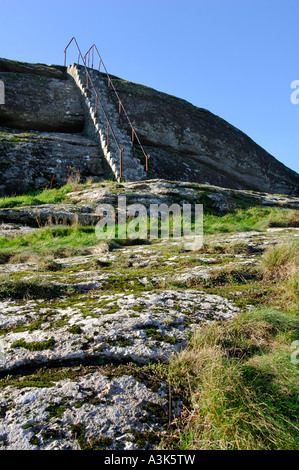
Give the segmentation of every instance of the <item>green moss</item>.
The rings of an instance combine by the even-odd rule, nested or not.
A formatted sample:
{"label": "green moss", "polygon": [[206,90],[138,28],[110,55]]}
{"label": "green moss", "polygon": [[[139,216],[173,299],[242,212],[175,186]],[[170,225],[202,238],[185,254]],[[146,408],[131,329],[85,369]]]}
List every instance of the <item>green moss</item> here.
{"label": "green moss", "polygon": [[53,337],[50,338],[50,339],[38,342],[26,342],[22,339],[16,341],[10,346],[13,348],[17,348],[21,347],[27,349],[31,351],[40,351],[48,349],[53,349],[53,347],[55,343],[55,341]]}
{"label": "green moss", "polygon": [[82,330],[80,326],[78,325],[74,325],[68,329],[68,332],[74,334],[81,334],[82,332]]}
{"label": "green moss", "polygon": [[46,440],[52,439],[58,439],[62,437],[63,435],[64,434],[60,431],[55,429],[46,429],[46,430],[41,432],[42,437]]}
{"label": "green moss", "polygon": [[72,424],[71,427],[72,436],[77,440],[81,450],[102,450],[108,448],[112,443],[112,439],[108,437],[104,437],[93,438],[88,441],[85,436],[85,429],[84,424],[78,423],[76,424]]}
{"label": "green moss", "polygon": [[38,425],[38,422],[31,422],[33,423],[28,423],[22,427],[24,428],[22,429],[30,429]]}
{"label": "green moss", "polygon": [[36,446],[40,445],[40,441],[39,440],[36,436],[32,436],[29,442],[31,443],[29,444]]}
{"label": "green moss", "polygon": [[117,335],[116,339],[114,340],[106,340],[105,342],[111,346],[116,346],[123,347],[130,346],[132,345],[132,341],[129,340],[124,338],[122,335]]}
{"label": "green moss", "polygon": [[155,341],[165,342],[168,343],[172,344],[176,344],[177,341],[175,337],[171,336],[163,336],[158,330],[158,328],[153,326],[154,327],[146,328],[144,330],[147,336]]}
{"label": "green moss", "polygon": [[134,436],[132,441],[136,444],[139,449],[143,449],[144,448],[149,444],[156,444],[160,440],[155,432],[152,431],[147,433],[145,432],[132,432],[133,436]]}
{"label": "green moss", "polygon": [[11,385],[17,388],[36,387],[41,388],[46,387],[50,387],[58,381],[68,379],[75,380],[85,374],[91,371],[94,371],[94,369],[85,368],[82,366],[75,367],[49,368],[43,368],[38,370],[34,373],[19,377],[17,376],[11,376],[0,379],[0,388],[4,388]]}
{"label": "green moss", "polygon": [[60,403],[56,403],[54,402],[50,403],[46,409],[45,410],[48,414],[47,421],[51,420],[53,418],[60,418],[69,406],[68,405],[67,400],[65,397]]}
{"label": "green moss", "polygon": [[143,407],[149,414],[154,416],[160,420],[162,420],[163,423],[166,423],[168,419],[168,416],[161,405],[153,402],[149,402]]}

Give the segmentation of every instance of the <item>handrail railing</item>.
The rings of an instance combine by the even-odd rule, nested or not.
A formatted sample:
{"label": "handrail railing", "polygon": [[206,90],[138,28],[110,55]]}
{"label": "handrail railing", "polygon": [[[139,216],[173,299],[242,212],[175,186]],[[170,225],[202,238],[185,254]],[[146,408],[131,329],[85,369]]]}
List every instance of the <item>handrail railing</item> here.
{"label": "handrail railing", "polygon": [[98,56],[99,60],[99,64],[98,71],[100,71],[101,63],[108,79],[108,94],[111,85],[116,96],[118,101],[119,109],[119,115],[121,115],[122,109],[131,129],[131,138],[133,146],[135,137],[143,154],[145,158],[146,164],[146,174],[148,178],[148,160],[150,157],[150,155],[146,153],[141,143],[137,133],[130,119],[120,98],[111,78],[107,70],[96,45],[97,44],[93,44],[84,55],[85,63],[88,54],[88,68],[90,63],[90,52],[91,54],[91,68],[93,68],[94,62],[94,49]]}
{"label": "handrail railing", "polygon": [[87,90],[89,90],[89,81],[95,93],[96,103],[95,112],[97,115],[97,104],[99,103],[103,113],[106,119],[107,125],[107,148],[109,145],[109,129],[110,129],[116,144],[119,151],[120,165],[120,173],[119,177],[122,178],[122,154],[124,149],[120,147],[114,132],[104,108],[96,90],[87,68],[85,58],[83,58],[80,48],[75,37],[73,37],[69,42],[64,50],[64,66],[66,66],[66,56],[67,50],[70,45],[74,41],[78,50],[78,65],[81,57],[86,74]]}

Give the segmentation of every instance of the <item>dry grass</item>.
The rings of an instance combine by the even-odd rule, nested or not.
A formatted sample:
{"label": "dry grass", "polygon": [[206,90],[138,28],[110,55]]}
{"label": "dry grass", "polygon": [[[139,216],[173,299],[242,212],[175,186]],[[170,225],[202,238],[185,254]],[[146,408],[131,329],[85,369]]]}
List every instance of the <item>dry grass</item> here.
{"label": "dry grass", "polygon": [[292,449],[299,448],[298,412],[299,370],[290,363],[288,345],[291,335],[299,333],[299,321],[270,310],[243,313],[231,321],[205,325],[197,330],[190,347],[178,355],[170,364],[170,376],[172,384],[183,389],[187,395],[186,400],[189,404],[169,441],[165,441],[161,447],[177,449],[227,450]]}
{"label": "dry grass", "polygon": [[274,287],[273,296],[277,302],[278,299],[281,307],[293,310],[299,310],[299,244],[295,243],[281,243],[270,248],[263,254],[260,270],[265,280],[272,282]]}
{"label": "dry grass", "polygon": [[245,241],[241,240],[235,240],[228,243],[221,243],[223,244],[215,243],[205,243],[200,249],[195,251],[194,253],[217,254],[249,254],[251,253],[250,249]]}
{"label": "dry grass", "polygon": [[261,269],[265,278],[270,279],[279,280],[283,280],[287,279],[295,274],[298,274],[299,270],[299,244],[295,243],[281,243],[268,248],[265,252],[262,259]]}
{"label": "dry grass", "polygon": [[[298,280],[299,256],[299,245],[294,243],[282,243],[268,248],[262,257],[261,264],[257,271],[260,283],[269,289],[268,307],[244,311],[231,320],[206,324],[196,329],[189,347],[171,360],[169,371],[169,379],[174,389],[182,390],[185,395],[186,408],[179,421],[173,423],[173,432],[161,442],[161,448],[187,450],[299,450],[298,398],[299,394],[299,367],[291,362],[291,343],[299,338],[299,321],[297,316],[299,303]],[[235,281],[229,277],[224,282],[230,283]],[[280,310],[274,310],[269,304],[277,306]]]}

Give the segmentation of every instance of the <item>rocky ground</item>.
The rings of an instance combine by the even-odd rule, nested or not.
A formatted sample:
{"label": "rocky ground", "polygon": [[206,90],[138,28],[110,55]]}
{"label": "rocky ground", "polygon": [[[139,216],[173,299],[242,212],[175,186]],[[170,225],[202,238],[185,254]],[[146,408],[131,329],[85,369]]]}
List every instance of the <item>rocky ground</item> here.
{"label": "rocky ground", "polygon": [[117,209],[120,195],[125,197],[126,207],[135,204],[143,204],[149,213],[151,204],[165,204],[169,207],[173,204],[191,204],[203,204],[205,212],[210,212],[221,215],[239,208],[259,206],[264,207],[277,207],[293,209],[299,209],[299,198],[280,194],[273,194],[244,190],[235,190],[204,184],[156,179],[137,182],[116,183],[109,181],[103,183],[83,185],[81,189],[79,184],[75,191],[67,195],[67,201],[63,204],[39,204],[37,199],[36,205],[20,207],[6,207],[0,208],[0,219],[4,222],[20,224],[27,226],[40,226],[48,224],[71,224],[78,223],[82,225],[95,225],[99,220],[98,205],[103,204],[109,204]]}
{"label": "rocky ground", "polygon": [[[236,285],[208,284],[217,274],[235,271],[247,273],[249,266],[258,266],[264,248],[281,241],[298,240],[299,228],[272,229],[262,232],[248,232],[208,236],[208,243],[224,246],[237,242],[248,248],[247,252],[190,252],[185,250],[181,241],[159,240],[128,246],[110,246],[104,243],[83,256],[55,260],[51,266],[42,266],[34,261],[18,264],[0,264],[0,283],[5,281],[31,283],[38,282],[52,289],[52,295],[41,294],[40,298],[22,298],[2,295],[0,317],[0,449],[16,450],[25,449],[154,449],[167,431],[167,427],[183,410],[184,402],[176,388],[159,372],[172,356],[185,348],[195,329],[204,323],[219,320],[227,321],[242,310],[255,308],[263,296],[263,288],[249,282]],[[21,233],[40,229],[6,221],[0,228],[0,237],[14,237]],[[75,197],[85,204],[84,193],[78,192]],[[89,191],[89,204],[92,199],[93,193]],[[99,195],[94,193],[94,201]]]}

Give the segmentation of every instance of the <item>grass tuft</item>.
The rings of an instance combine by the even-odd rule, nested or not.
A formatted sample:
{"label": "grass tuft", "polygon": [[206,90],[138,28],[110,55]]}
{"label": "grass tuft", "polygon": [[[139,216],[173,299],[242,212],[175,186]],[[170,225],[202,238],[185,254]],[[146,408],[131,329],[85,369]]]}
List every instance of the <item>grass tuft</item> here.
{"label": "grass tuft", "polygon": [[286,319],[284,314],[268,309],[241,314],[232,321],[206,325],[198,329],[189,348],[179,354],[170,364],[170,374],[172,383],[183,388],[187,395],[186,399],[189,404],[189,411],[183,417],[179,427],[163,445],[169,448],[185,450],[197,449],[208,450],[248,450],[299,449],[298,413],[299,369],[291,363],[289,346],[290,334],[298,334],[299,320]]}

